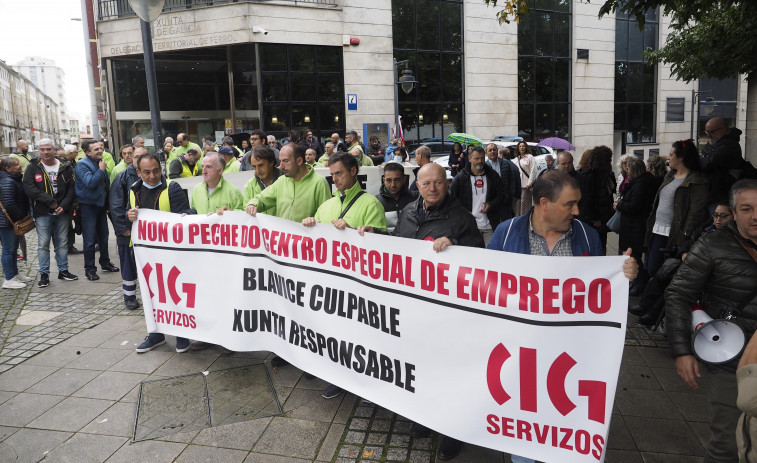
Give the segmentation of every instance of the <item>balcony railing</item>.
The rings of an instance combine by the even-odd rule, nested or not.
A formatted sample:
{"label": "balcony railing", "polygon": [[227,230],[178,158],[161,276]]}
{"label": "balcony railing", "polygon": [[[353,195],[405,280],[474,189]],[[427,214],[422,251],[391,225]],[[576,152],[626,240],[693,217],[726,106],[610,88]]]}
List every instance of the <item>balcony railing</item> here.
{"label": "balcony railing", "polygon": [[[178,11],[201,7],[234,3],[244,3],[248,2],[263,3],[270,3],[272,0],[165,0],[163,12]],[[136,16],[129,4],[127,0],[98,0],[98,20],[112,19]],[[279,2],[297,4],[336,7],[340,6],[339,0],[273,0]]]}

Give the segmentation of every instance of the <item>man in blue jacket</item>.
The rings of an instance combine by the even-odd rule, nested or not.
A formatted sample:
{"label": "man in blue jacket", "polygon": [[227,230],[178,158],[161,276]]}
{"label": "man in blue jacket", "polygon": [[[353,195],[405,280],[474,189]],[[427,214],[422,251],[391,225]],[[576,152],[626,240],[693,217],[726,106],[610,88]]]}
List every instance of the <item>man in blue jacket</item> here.
{"label": "man in blue jacket", "polygon": [[[602,247],[597,231],[591,226],[574,218],[579,214],[578,203],[581,197],[580,187],[577,180],[563,171],[551,171],[543,174],[533,184],[533,194],[534,206],[530,212],[501,223],[497,228],[489,244],[488,249],[540,256],[602,256]],[[637,277],[638,265],[634,258],[630,257],[624,263],[624,275],[631,281]],[[511,454],[512,463],[534,463],[532,459]],[[630,247],[623,255],[630,256]]]}
{"label": "man in blue jacket", "polygon": [[99,280],[95,263],[95,242],[99,245],[100,258],[99,262],[102,269],[109,272],[118,272],[120,269],[111,263],[108,251],[108,238],[109,234],[107,222],[109,178],[103,158],[103,144],[93,140],[86,140],[81,144],[86,156],[75,165],[75,192],[80,205],[84,251],[85,276],[89,281]]}

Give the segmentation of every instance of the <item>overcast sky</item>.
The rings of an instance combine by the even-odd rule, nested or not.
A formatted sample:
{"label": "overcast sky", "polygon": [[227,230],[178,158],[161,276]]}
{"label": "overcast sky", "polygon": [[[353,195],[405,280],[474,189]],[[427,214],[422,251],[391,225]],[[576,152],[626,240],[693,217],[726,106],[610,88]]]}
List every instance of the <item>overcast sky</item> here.
{"label": "overcast sky", "polygon": [[80,0],[0,0],[0,16],[3,20],[0,29],[0,58],[8,64],[13,65],[28,56],[37,56],[54,60],[65,72],[65,88],[68,109],[72,116],[80,117],[89,113],[90,104],[86,68],[84,33],[82,22],[70,20],[82,17]]}

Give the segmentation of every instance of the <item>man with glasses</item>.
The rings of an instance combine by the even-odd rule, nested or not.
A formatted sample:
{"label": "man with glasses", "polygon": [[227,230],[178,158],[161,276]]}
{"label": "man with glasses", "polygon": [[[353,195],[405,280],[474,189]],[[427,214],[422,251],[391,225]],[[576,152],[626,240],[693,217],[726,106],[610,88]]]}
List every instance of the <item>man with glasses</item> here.
{"label": "man with glasses", "polygon": [[744,161],[739,141],[742,131],[736,128],[728,128],[725,120],[719,116],[706,121],[705,130],[708,137],[708,144],[702,149],[701,167],[702,173],[707,177],[709,184],[708,206],[711,213],[716,203],[728,200],[728,191],[740,175],[740,170],[744,168]]}
{"label": "man with glasses", "polygon": [[[261,146],[266,146],[267,142],[267,135],[263,131],[259,129],[254,129],[250,134],[250,148],[249,152],[245,154],[241,161],[241,164],[239,170],[242,171],[248,171],[255,170],[251,162],[251,158],[254,148]],[[277,160],[278,158],[278,152],[277,149],[274,154]]]}

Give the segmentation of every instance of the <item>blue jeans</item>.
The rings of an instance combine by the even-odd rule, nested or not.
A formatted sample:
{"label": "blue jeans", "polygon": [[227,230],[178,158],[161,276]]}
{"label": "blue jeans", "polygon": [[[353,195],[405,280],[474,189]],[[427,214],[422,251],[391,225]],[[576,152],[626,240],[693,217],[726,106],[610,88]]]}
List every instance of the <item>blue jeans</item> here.
{"label": "blue jeans", "polygon": [[50,274],[50,256],[49,249],[51,237],[54,245],[56,262],[59,272],[68,270],[68,262],[67,258],[68,246],[67,240],[68,224],[70,220],[69,214],[65,213],[58,215],[48,215],[36,217],[35,221],[38,238],[38,252],[39,274]]}
{"label": "blue jeans", "polygon": [[13,228],[0,228],[0,240],[2,240],[2,255],[0,259],[5,277],[5,280],[12,280],[18,273],[17,258],[18,238],[15,234]]}
{"label": "blue jeans", "polygon": [[109,232],[107,222],[106,208],[84,204],[80,204],[80,209],[82,224],[82,228],[84,263],[85,271],[90,272],[94,272],[98,269],[95,264],[95,243],[99,244],[99,250],[100,254],[99,263],[102,265],[110,263],[108,248],[108,240]]}
{"label": "blue jeans", "polygon": [[511,459],[512,463],[534,463],[535,460],[516,455],[511,455]]}

